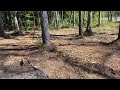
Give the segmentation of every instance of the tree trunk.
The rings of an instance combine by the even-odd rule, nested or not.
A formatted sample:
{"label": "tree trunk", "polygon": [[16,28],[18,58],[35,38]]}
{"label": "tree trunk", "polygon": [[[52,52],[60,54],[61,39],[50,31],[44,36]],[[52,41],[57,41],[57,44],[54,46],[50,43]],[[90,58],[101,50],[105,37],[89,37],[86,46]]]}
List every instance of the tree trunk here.
{"label": "tree trunk", "polygon": [[73,11],[73,27],[75,27],[75,11]]}
{"label": "tree trunk", "polygon": [[33,32],[34,30],[33,35],[33,39],[34,41],[35,31],[35,27],[36,27],[35,23],[35,19],[34,10],[33,13],[33,26],[34,24],[33,28]]}
{"label": "tree trunk", "polygon": [[119,31],[117,40],[120,40],[120,23],[119,26]]}
{"label": "tree trunk", "polygon": [[34,28],[34,30],[36,26],[35,23],[35,19],[34,10],[33,12],[33,17],[34,21],[33,19]]}
{"label": "tree trunk", "polygon": [[71,27],[72,17],[73,12],[71,10],[70,15],[69,19],[71,21],[69,23]]}
{"label": "tree trunk", "polygon": [[85,24],[86,13],[87,12],[83,11],[83,27]]}
{"label": "tree trunk", "polygon": [[101,26],[101,11],[99,11],[98,23],[98,26]]}
{"label": "tree trunk", "polygon": [[56,29],[59,29],[59,15],[58,11],[55,11],[56,19]]}
{"label": "tree trunk", "polygon": [[114,20],[113,19],[113,13],[114,12],[110,11],[110,21]]}
{"label": "tree trunk", "polygon": [[20,13],[22,12],[19,12],[19,15],[18,20],[20,24],[19,25],[20,27],[19,32],[22,36],[23,34],[22,29],[23,31],[23,26]]}
{"label": "tree trunk", "polygon": [[115,11],[115,19],[117,22],[117,11]]}
{"label": "tree trunk", "polygon": [[39,11],[37,12],[38,16],[38,27],[40,24],[40,13],[39,15],[40,12]]}
{"label": "tree trunk", "polygon": [[82,11],[79,11],[79,35],[82,36]]}
{"label": "tree trunk", "polygon": [[[10,20],[9,21],[9,16],[7,12],[7,24],[8,24]],[[6,29],[4,29],[8,31],[7,32],[9,31],[10,27],[9,26],[11,25],[6,26]]]}
{"label": "tree trunk", "polygon": [[48,16],[47,11],[41,11],[40,15],[41,13],[41,21],[42,35],[42,44],[45,45],[49,45],[50,40],[49,27],[48,20]]}
{"label": "tree trunk", "polygon": [[16,15],[17,11],[15,11],[14,14],[14,19],[16,30],[18,33],[20,31],[19,28],[18,20]]}
{"label": "tree trunk", "polygon": [[63,13],[63,11],[61,11],[62,15],[61,14],[62,25],[64,25]]}
{"label": "tree trunk", "polygon": [[88,11],[88,18],[86,30],[83,35],[85,36],[89,36],[93,35],[92,30],[91,32],[92,20],[92,11]]}
{"label": "tree trunk", "polygon": [[108,15],[108,22],[110,19],[110,11],[107,11]]}
{"label": "tree trunk", "polygon": [[14,28],[14,22],[13,18],[14,18],[12,11],[10,11],[10,15],[11,19],[12,30],[14,30],[15,26]]}
{"label": "tree trunk", "polygon": [[3,24],[2,15],[2,11],[0,11],[0,37],[5,37],[5,34]]}

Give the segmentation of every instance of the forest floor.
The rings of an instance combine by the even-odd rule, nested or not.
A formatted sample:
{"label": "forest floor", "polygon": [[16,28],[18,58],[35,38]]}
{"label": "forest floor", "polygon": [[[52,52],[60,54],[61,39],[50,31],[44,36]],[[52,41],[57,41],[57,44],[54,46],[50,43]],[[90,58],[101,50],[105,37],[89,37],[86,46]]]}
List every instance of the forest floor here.
{"label": "forest floor", "polygon": [[34,41],[32,32],[26,32],[24,36],[14,36],[14,39],[6,39],[0,38],[0,78],[3,79],[47,79],[45,78],[52,79],[111,79],[115,78],[116,79],[120,78],[120,50],[113,45],[104,45],[99,42],[109,42],[114,41],[117,37],[117,32],[118,34],[117,28],[113,30],[107,30],[99,28],[93,28],[94,35],[93,36],[85,37],[82,38],[78,36],[78,28],[71,28],[67,29],[53,30],[50,31],[51,37],[51,42],[57,47],[54,49],[49,50],[41,48],[38,49],[38,41],[40,37],[40,32],[36,31]]}

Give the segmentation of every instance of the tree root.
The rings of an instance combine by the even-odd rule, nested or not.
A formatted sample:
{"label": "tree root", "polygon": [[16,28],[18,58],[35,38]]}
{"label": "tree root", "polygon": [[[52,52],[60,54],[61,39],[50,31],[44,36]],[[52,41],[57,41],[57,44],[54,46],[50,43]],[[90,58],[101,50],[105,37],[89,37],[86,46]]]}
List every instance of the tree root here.
{"label": "tree root", "polygon": [[89,30],[88,31],[86,30],[83,34],[83,36],[93,36],[93,32]]}

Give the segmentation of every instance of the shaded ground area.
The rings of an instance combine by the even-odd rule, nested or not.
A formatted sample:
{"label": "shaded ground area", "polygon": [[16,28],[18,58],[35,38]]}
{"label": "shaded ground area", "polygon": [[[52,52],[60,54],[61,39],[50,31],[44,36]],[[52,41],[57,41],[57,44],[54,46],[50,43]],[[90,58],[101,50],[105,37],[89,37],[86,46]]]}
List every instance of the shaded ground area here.
{"label": "shaded ground area", "polygon": [[117,37],[117,31],[109,31],[105,30],[93,29],[94,35],[90,37],[83,37],[83,38],[78,36],[78,30],[76,27],[75,29],[72,28],[68,29],[63,29],[55,31],[50,31],[51,35],[51,42],[55,44],[56,48],[52,50],[45,50],[42,48],[38,49],[37,45],[40,32],[37,32],[34,37],[35,37],[33,41],[33,34],[31,33],[27,33],[23,36],[14,37],[14,39],[6,39],[0,38],[0,78],[19,79],[44,79],[48,78],[53,79],[103,79],[116,78],[120,78],[119,74],[120,66],[120,55],[120,51],[118,50],[113,46],[106,46],[99,43],[102,42],[110,42],[116,39]]}

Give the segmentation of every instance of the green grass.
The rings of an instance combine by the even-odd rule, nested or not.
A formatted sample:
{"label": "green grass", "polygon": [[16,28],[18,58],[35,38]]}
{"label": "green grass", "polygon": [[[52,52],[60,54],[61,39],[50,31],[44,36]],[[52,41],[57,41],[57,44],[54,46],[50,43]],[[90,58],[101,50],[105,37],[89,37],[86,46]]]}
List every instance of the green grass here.
{"label": "green grass", "polygon": [[101,26],[97,27],[94,28],[99,28],[101,30],[105,30],[114,31],[118,29],[118,23],[108,21],[104,20],[103,22],[102,20]]}

